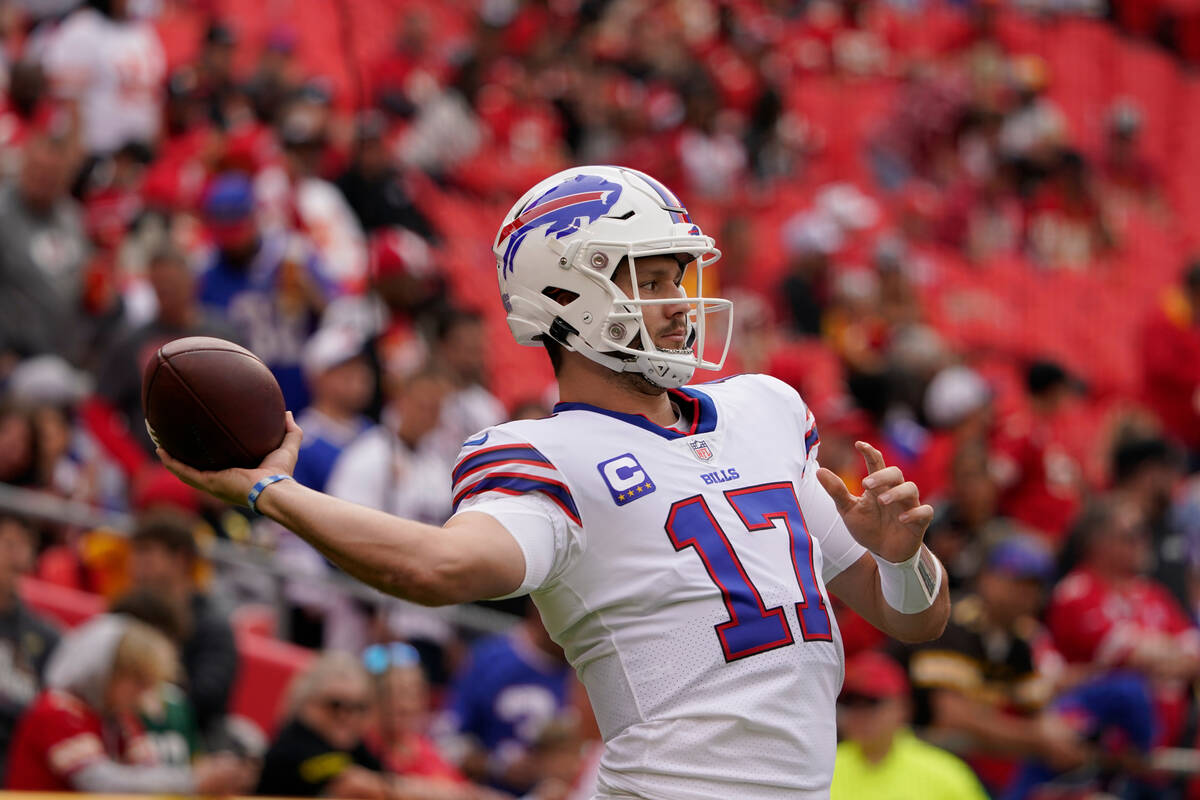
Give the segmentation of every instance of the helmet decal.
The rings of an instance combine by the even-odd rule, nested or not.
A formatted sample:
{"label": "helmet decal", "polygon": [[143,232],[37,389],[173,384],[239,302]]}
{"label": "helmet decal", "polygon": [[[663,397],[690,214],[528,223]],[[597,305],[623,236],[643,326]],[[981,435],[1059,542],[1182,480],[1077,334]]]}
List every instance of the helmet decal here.
{"label": "helmet decal", "polygon": [[549,226],[544,235],[554,235],[560,239],[579,230],[582,224],[590,223],[607,213],[617,203],[622,191],[621,185],[595,175],[579,175],[554,187],[535,200],[501,230],[497,242],[509,239],[500,263],[505,278],[513,268],[513,260],[524,238],[533,231],[544,226]]}

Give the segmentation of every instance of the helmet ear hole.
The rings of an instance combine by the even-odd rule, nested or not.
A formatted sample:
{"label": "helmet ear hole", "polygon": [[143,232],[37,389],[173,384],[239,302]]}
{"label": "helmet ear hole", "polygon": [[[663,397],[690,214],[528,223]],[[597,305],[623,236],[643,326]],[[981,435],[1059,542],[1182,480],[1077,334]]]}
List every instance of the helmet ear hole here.
{"label": "helmet ear hole", "polygon": [[561,287],[547,286],[540,293],[549,298],[561,306],[566,306],[580,297],[579,293]]}

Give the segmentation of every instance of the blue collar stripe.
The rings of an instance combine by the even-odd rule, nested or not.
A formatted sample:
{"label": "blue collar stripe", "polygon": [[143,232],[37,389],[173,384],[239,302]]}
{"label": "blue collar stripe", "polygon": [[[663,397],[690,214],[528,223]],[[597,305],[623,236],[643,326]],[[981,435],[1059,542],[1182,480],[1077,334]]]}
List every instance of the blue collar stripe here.
{"label": "blue collar stripe", "polygon": [[476,452],[461,461],[452,474],[452,483],[456,485],[466,476],[482,468],[499,462],[514,461],[520,463],[543,465],[553,468],[553,463],[534,447],[527,445],[500,445]]}
{"label": "blue collar stripe", "polygon": [[494,491],[511,495],[520,495],[532,492],[542,492],[565,511],[576,524],[581,524],[579,512],[574,500],[566,486],[551,480],[506,473],[483,478],[459,494],[454,501],[453,509],[456,513],[460,504],[466,498],[489,491]]}
{"label": "blue collar stripe", "polygon": [[560,402],[554,406],[555,413],[575,410],[592,412],[628,423],[668,440],[675,440],[694,435],[710,433],[715,429],[717,421],[717,413],[715,404],[709,396],[691,386],[683,389],[669,391],[675,400],[691,412],[691,426],[686,432],[658,425],[643,415],[620,412],[602,408],[585,403],[573,402]]}

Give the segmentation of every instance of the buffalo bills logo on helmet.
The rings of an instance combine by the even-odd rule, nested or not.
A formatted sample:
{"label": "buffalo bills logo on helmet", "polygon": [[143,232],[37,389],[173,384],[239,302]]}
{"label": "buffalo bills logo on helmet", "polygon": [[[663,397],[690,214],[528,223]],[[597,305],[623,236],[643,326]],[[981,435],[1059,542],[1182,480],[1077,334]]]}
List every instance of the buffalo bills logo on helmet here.
{"label": "buffalo bills logo on helmet", "polygon": [[502,258],[502,274],[505,278],[513,268],[513,260],[524,238],[536,229],[547,226],[544,236],[554,235],[560,239],[578,231],[582,225],[592,222],[610,211],[620,197],[622,186],[595,175],[579,175],[558,185],[536,199],[500,231],[498,241],[509,239]]}

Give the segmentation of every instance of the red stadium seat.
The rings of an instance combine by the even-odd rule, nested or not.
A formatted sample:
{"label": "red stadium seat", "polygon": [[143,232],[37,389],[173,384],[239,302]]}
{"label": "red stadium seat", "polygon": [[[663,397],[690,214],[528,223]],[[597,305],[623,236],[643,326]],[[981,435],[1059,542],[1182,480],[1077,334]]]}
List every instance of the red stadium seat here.
{"label": "red stadium seat", "polygon": [[19,590],[22,601],[34,610],[51,618],[65,628],[71,628],[104,611],[107,605],[101,596],[29,577],[20,580]]}
{"label": "red stadium seat", "polygon": [[315,656],[313,651],[284,642],[245,631],[237,631],[236,636],[239,658],[238,678],[230,703],[230,713],[250,718],[270,736],[278,726],[287,690],[293,678],[308,665]]}

